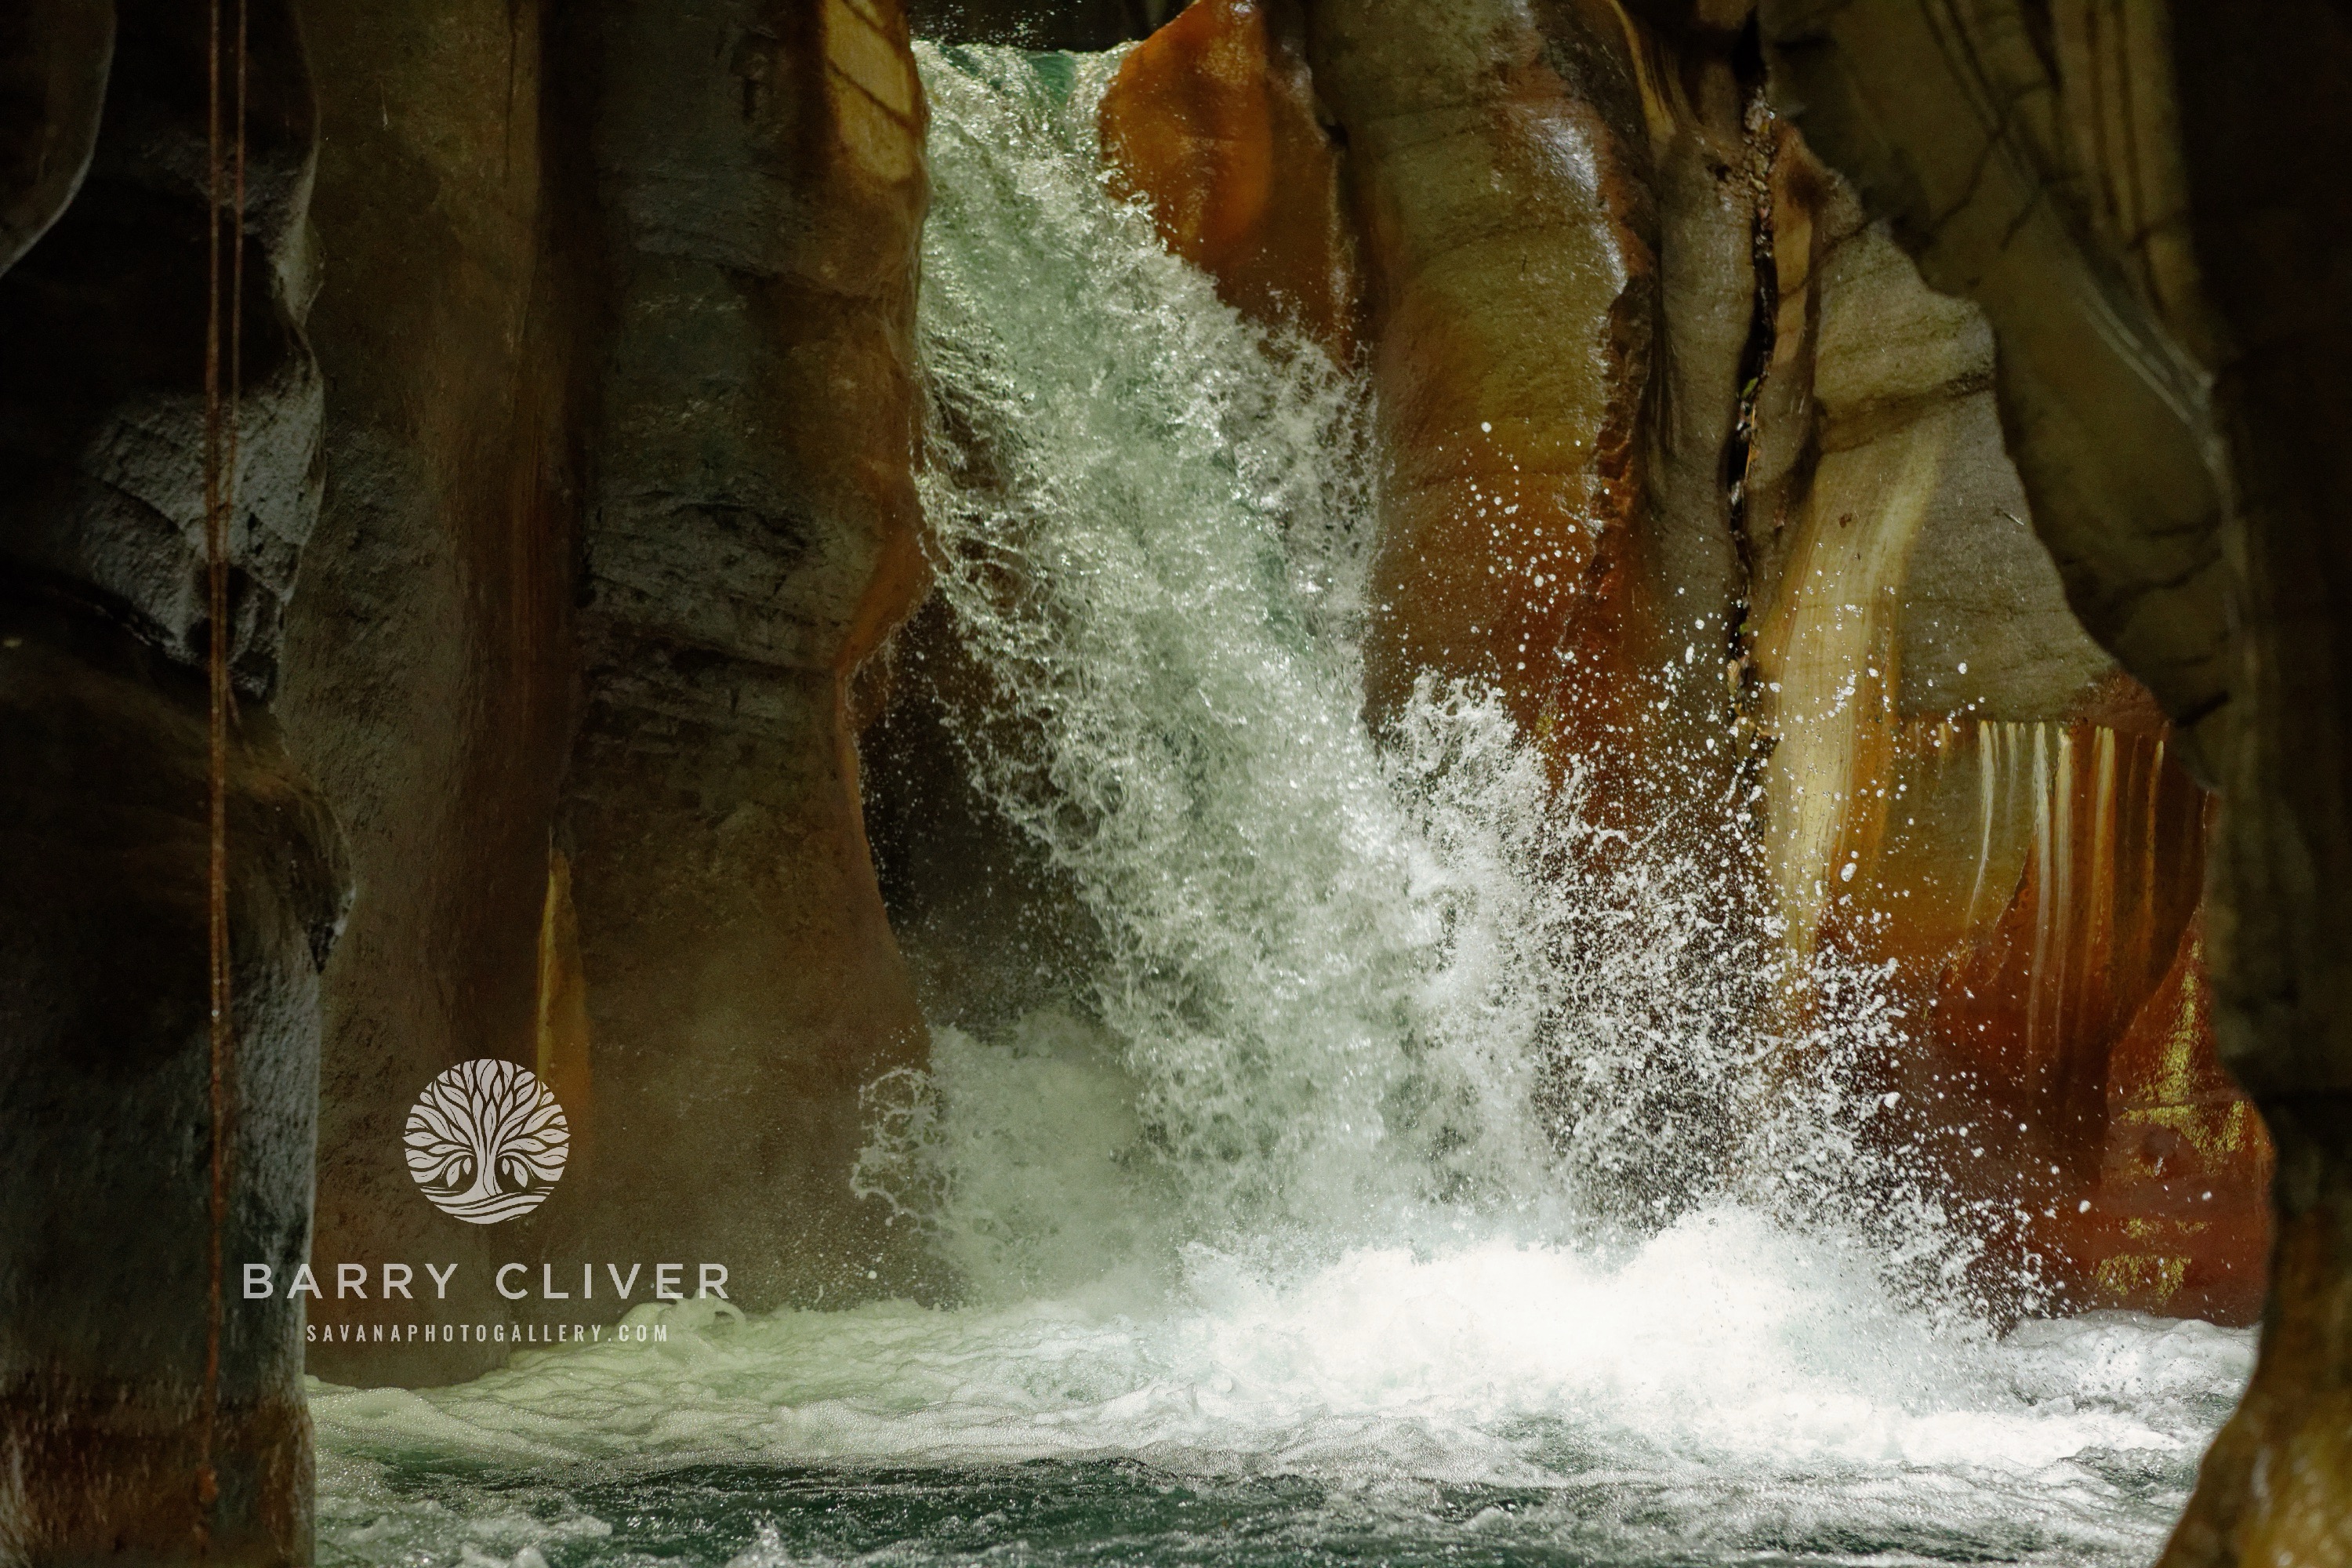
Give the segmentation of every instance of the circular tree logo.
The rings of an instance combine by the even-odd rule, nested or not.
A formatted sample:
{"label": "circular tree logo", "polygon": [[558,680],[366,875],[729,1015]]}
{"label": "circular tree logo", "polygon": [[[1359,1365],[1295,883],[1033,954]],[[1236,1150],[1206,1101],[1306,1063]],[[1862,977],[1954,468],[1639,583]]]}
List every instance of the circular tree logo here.
{"label": "circular tree logo", "polygon": [[542,1203],[562,1174],[568,1152],[569,1128],[561,1105],[531,1072],[501,1058],[477,1058],[446,1069],[428,1085],[409,1113],[404,1132],[405,1158],[413,1177],[437,1208],[466,1222],[488,1226],[528,1212]]}

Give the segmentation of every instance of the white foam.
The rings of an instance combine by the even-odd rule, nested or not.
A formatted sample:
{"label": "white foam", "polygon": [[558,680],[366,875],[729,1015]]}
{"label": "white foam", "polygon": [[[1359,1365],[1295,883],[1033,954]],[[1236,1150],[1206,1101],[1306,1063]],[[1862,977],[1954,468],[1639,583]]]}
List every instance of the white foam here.
{"label": "white foam", "polygon": [[1575,1479],[1601,1454],[1612,1470],[1755,1480],[1990,1473],[2068,1483],[2085,1457],[2126,1455],[2163,1465],[2193,1454],[2251,1368],[2247,1334],[2122,1314],[2022,1326],[2005,1339],[1935,1328],[1888,1299],[1861,1259],[1735,1209],[1696,1215],[1616,1261],[1566,1249],[1486,1241],[1434,1257],[1366,1247],[1286,1282],[1206,1251],[1193,1253],[1173,1294],[1150,1310],[1100,1296],[943,1311],[897,1303],[739,1321],[696,1304],[667,1310],[668,1342],[527,1352],[504,1370],[455,1390],[313,1392],[322,1445],[350,1453],[427,1450],[514,1463],[569,1459],[943,1465],[1122,1456],[1182,1470],[1263,1469],[1540,1485]]}

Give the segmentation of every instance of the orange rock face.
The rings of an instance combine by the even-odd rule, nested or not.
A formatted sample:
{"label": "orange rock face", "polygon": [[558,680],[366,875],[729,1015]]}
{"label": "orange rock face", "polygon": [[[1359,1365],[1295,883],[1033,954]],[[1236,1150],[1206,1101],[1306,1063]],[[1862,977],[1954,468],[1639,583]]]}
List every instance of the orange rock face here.
{"label": "orange rock face", "polygon": [[1355,352],[1360,291],[1353,234],[1343,214],[1337,153],[1318,118],[1311,79],[1293,27],[1278,26],[1265,0],[1200,0],[1129,55],[1101,105],[1101,140],[1118,190],[1147,201],[1169,249],[1213,275],[1224,300],[1258,321],[1295,325],[1343,361]]}
{"label": "orange rock face", "polygon": [[1791,946],[1889,966],[1909,1038],[1885,1067],[1891,1138],[1918,1150],[1986,1243],[1986,1289],[2021,1307],[2004,1284],[2024,1268],[2066,1308],[2120,1306],[2250,1321],[2262,1301],[2270,1155],[2256,1116],[2219,1068],[2205,1001],[2200,910],[2210,811],[2154,701],[2074,625],[2048,558],[2022,521],[2028,508],[1992,408],[1990,335],[1971,306],[1934,293],[1793,137],[1781,139],[1773,205],[1781,327],[1766,382],[1757,506],[1750,518],[1761,722],[1775,746],[1763,771],[1769,863]]}
{"label": "orange rock face", "polygon": [[1660,421],[1660,344],[1667,287],[1654,182],[1720,121],[1738,143],[1737,90],[1720,60],[1695,65],[1686,80],[1660,81],[1614,10],[1595,5],[1555,7],[1540,25],[1507,5],[1406,13],[1367,3],[1319,5],[1314,32],[1318,86],[1347,133],[1349,185],[1364,232],[1384,474],[1367,670],[1373,710],[1393,708],[1423,672],[1493,684],[1559,766],[1587,763],[1600,813],[1637,827],[1721,793],[1734,767],[1724,675],[1738,572],[1719,483],[1686,511],[1666,505],[1654,479],[1683,456],[1711,475],[1731,432],[1738,389],[1736,354],[1747,321],[1745,208],[1732,216],[1726,303],[1736,324],[1721,363],[1677,375],[1676,418]]}
{"label": "orange rock face", "polygon": [[2245,1323],[2260,1310],[2268,1244],[2269,1147],[2251,1105],[2221,1072],[2215,1056],[2203,966],[2201,887],[2211,804],[2168,752],[2167,732],[2074,723],[1913,721],[1900,726],[1841,843],[1855,874],[1830,901],[1821,942],[1888,965],[1911,1020],[1909,1047],[1888,1066],[1887,1089],[1901,1097],[1888,1123],[1924,1151],[1972,1215],[1998,1279],[2025,1268],[2066,1308],[2124,1307]]}
{"label": "orange rock face", "polygon": [[[1350,3],[1314,6],[1312,72],[1293,12],[1258,0],[1201,0],[1133,51],[1102,105],[1103,142],[1115,181],[1148,200],[1171,250],[1211,272],[1226,300],[1263,321],[1292,321],[1342,355],[1357,342],[1360,248],[1368,366],[1380,396],[1384,483],[1368,668],[1372,708],[1392,710],[1423,672],[1492,683],[1562,769],[1579,761],[1604,773],[1592,794],[1603,812],[1646,822],[1728,778],[1732,748],[1705,742],[1728,714],[1723,674],[1737,571],[1717,468],[1735,416],[1738,342],[1748,327],[1747,211],[1726,171],[1738,158],[1738,89],[1724,59],[1662,78],[1610,7],[1585,4],[1542,28],[1516,13],[1406,16]],[[1681,357],[1654,358],[1663,286],[1654,184],[1687,176],[1708,195],[1691,207],[1733,262],[1709,322],[1694,289]],[[1664,506],[1652,475],[1696,476],[1696,507]],[[1675,381],[1671,417],[1649,417],[1655,374]]]}

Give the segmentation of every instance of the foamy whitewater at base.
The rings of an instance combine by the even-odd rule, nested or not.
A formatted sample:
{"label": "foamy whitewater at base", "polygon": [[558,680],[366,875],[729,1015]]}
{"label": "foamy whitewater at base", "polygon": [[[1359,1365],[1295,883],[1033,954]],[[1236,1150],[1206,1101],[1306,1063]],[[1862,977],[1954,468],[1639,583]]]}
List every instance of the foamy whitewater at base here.
{"label": "foamy whitewater at base", "polygon": [[[936,405],[924,490],[942,601],[971,663],[995,682],[946,719],[974,785],[1080,905],[1097,948],[1085,981],[1014,1017],[934,1018],[931,1069],[875,1084],[857,1188],[920,1230],[959,1297],[747,1318],[717,1301],[633,1312],[667,1339],[530,1352],[470,1385],[430,1391],[314,1389],[323,1563],[388,1564],[1187,1563],[2143,1563],[2154,1554],[2252,1365],[2251,1334],[2118,1313],[1992,1330],[1960,1286],[1969,1253],[1921,1177],[1869,1136],[1874,1101],[1846,1091],[1845,1068],[1901,1037],[1865,974],[1787,974],[1702,868],[1600,837],[1486,693],[1426,685],[1377,737],[1364,721],[1360,652],[1373,496],[1365,390],[1339,366],[1247,327],[1103,189],[1092,124],[1113,59],[924,49],[934,188],[920,324]],[[1814,1004],[1798,1028],[1776,1003],[1809,986]]]}
{"label": "foamy whitewater at base", "polygon": [[[312,1391],[322,1462],[321,1534],[329,1562],[435,1563],[536,1552],[551,1564],[674,1558],[715,1565],[767,1549],[766,1561],[1269,1561],[1357,1541],[1380,1560],[1616,1563],[1719,1561],[2138,1563],[2149,1557],[2186,1496],[2196,1458],[2251,1370],[2247,1334],[2125,1314],[2021,1325],[2004,1337],[1937,1331],[1885,1297],[1866,1260],[1775,1229],[1750,1213],[1696,1214],[1620,1258],[1486,1241],[1434,1256],[1365,1248],[1285,1285],[1223,1257],[1195,1252],[1175,1290],[1150,1303],[1088,1297],[940,1311],[899,1303],[744,1320],[711,1302],[667,1309],[668,1342],[526,1353],[501,1372],[453,1390]],[[940,1533],[913,1504],[928,1497],[969,1525],[972,1489],[1052,1506],[1057,1523]],[[1222,1542],[1152,1511],[1179,1491],[1247,1526]],[[866,1505],[880,1516],[835,1537]]]}

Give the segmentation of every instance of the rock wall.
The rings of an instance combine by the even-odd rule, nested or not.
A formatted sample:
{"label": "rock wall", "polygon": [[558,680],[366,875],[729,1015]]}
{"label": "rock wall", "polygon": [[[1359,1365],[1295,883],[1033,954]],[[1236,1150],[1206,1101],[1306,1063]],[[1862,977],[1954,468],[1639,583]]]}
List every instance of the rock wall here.
{"label": "rock wall", "polygon": [[2342,1439],[2352,1387],[2344,1303],[2352,1293],[2352,1155],[2342,1132],[2351,1073],[2344,901],[2333,894],[2347,868],[2340,610],[2351,399],[2337,371],[2352,341],[2341,267],[2352,216],[2326,151],[2340,143],[2352,68],[2352,26],[2339,8],[2293,3],[2219,11],[2196,5],[1834,5],[1769,0],[1763,16],[1788,89],[1815,145],[1853,175],[1932,284],[1981,304],[1999,341],[1998,390],[2005,437],[2080,616],[2166,706],[2201,777],[2222,786],[2207,923],[2220,1059],[2253,1097],[2277,1145],[2273,1277],[2253,1385],[2215,1445],[2164,1563],[2174,1565],[2330,1561],[2352,1552],[2352,1463]]}
{"label": "rock wall", "polygon": [[1252,318],[1301,332],[1343,363],[1353,359],[1361,325],[1361,268],[1337,147],[1324,125],[1307,60],[1302,12],[1251,0],[1201,0],[1128,56],[1101,108],[1104,153],[1122,195],[1146,198],[1169,250],[1211,274],[1226,301]]}
{"label": "rock wall", "polygon": [[1883,229],[1868,226],[1853,195],[1783,126],[1772,164],[1773,257],[1781,321],[1766,370],[1746,556],[1754,563],[1759,720],[1773,748],[1762,773],[1769,858],[1792,945],[1890,965],[1911,1038],[1879,1086],[1895,1096],[1885,1135],[1923,1151],[1988,1243],[1981,1279],[1996,1308],[2125,1306],[2250,1321],[2261,1300],[2268,1152],[2250,1107],[2221,1078],[2196,994],[2206,808],[2160,710],[2075,621],[2003,443],[1994,399],[1994,338],[1980,311],[1930,289]]}
{"label": "rock wall", "polygon": [[[234,531],[235,673],[246,700],[230,818],[241,1012],[232,1261],[462,1265],[447,1300],[316,1301],[317,1324],[505,1320],[488,1264],[633,1258],[725,1262],[735,1299],[751,1308],[908,1289],[912,1264],[847,1191],[864,1082],[922,1054],[923,1029],[883,914],[859,816],[849,681],[923,586],[915,531],[911,342],[923,113],[901,14],[887,3],[542,5],[257,3],[241,510]],[[202,1351],[203,1143],[201,686],[184,669],[205,648],[196,456],[204,298],[201,11],[47,1],[0,24],[0,156],[8,252],[0,574],[9,620],[0,674],[16,742],[11,791],[7,1079],[28,1121],[5,1154],[28,1199],[7,1254],[7,1290],[71,1274],[154,1320],[13,1299],[0,1372],[27,1542],[111,1528],[166,1556],[196,1506],[171,1472],[186,1458],[190,1358]],[[404,1171],[399,1132],[415,1097],[445,1067],[486,1056],[530,1066],[572,1111],[573,1163],[552,1204],[491,1231],[436,1213]],[[236,1301],[222,1423],[221,1543],[262,1558],[308,1554],[299,1307]],[[441,1383],[482,1372],[497,1346],[325,1342],[310,1370],[352,1383]],[[348,826],[358,896],[347,942],[328,958],[345,889],[330,810]],[[136,982],[186,963],[186,1008]],[[314,1105],[320,1224],[310,1236]]]}
{"label": "rock wall", "polygon": [[[509,1316],[486,1268],[513,1253],[520,1224],[491,1231],[447,1218],[421,1199],[398,1152],[407,1108],[432,1077],[457,1061],[496,1056],[540,1068],[539,938],[550,880],[551,811],[570,742],[575,679],[571,615],[583,478],[580,447],[595,355],[587,278],[594,237],[576,91],[566,97],[545,6],[482,0],[422,8],[407,0],[306,0],[299,7],[318,84],[321,152],[312,220],[323,281],[310,325],[326,384],[321,522],[289,614],[284,719],[292,748],[326,795],[349,837],[357,890],[350,928],[325,975],[316,1256],[322,1264],[459,1263],[450,1293],[417,1303],[418,1321],[489,1324]],[[314,1350],[310,1369],[332,1382],[429,1384],[477,1375],[499,1356],[496,1344],[355,1345],[332,1340]],[[380,1303],[330,1296],[310,1316],[328,1330],[381,1318]],[[556,1090],[583,1122],[568,1083]]]}
{"label": "rock wall", "polygon": [[59,3],[15,8],[0,28],[0,340],[9,346],[0,390],[0,1096],[9,1121],[0,1151],[0,1542],[26,1561],[309,1561],[310,1422],[302,1402],[300,1312],[280,1302],[246,1304],[214,1271],[215,1210],[221,1258],[293,1267],[309,1248],[319,979],[341,921],[346,888],[334,826],[283,747],[268,703],[278,683],[282,610],[316,512],[320,378],[301,328],[311,280],[302,232],[316,143],[309,73],[293,16],[272,0],[252,5],[249,200],[244,225],[225,219],[224,261],[244,252],[243,385],[229,539],[234,717],[226,762],[233,1040],[225,1060],[212,1055],[206,974],[209,867],[205,486],[208,180],[205,12],[163,2]]}
{"label": "rock wall", "polygon": [[[1663,80],[1628,24],[1605,2],[1544,8],[1466,3],[1413,10],[1326,0],[1310,8],[1308,37],[1317,84],[1346,139],[1349,185],[1367,259],[1372,310],[1370,369],[1379,392],[1384,458],[1375,624],[1367,655],[1372,707],[1391,707],[1423,671],[1495,681],[1553,756],[1582,756],[1596,773],[1591,798],[1645,828],[1701,801],[1720,816],[1736,759],[1706,742],[1727,708],[1722,672],[1734,625],[1739,568],[1720,486],[1693,495],[1689,476],[1717,471],[1737,414],[1737,353],[1748,320],[1744,212],[1734,201],[1662,213],[1657,183],[1708,140],[1738,140],[1740,90],[1725,58]],[[1670,222],[1677,241],[1713,220],[1731,232],[1729,247],[1698,242],[1694,269],[1730,258],[1728,316],[1661,260]]]}
{"label": "rock wall", "polygon": [[843,1301],[905,1286],[910,1257],[846,1186],[862,1129],[857,1091],[883,1071],[923,1058],[924,1028],[884,914],[862,823],[848,688],[856,668],[921,594],[912,334],[919,233],[927,194],[921,154],[924,111],[903,17],[875,0],[779,6],[749,0],[616,0],[598,12],[584,47],[600,81],[593,148],[604,227],[603,302],[608,326],[581,583],[582,717],[557,818],[576,910],[595,1116],[594,1168],[583,1173],[570,1239],[590,1257],[681,1257],[727,1261],[732,1295],[746,1307]]}

